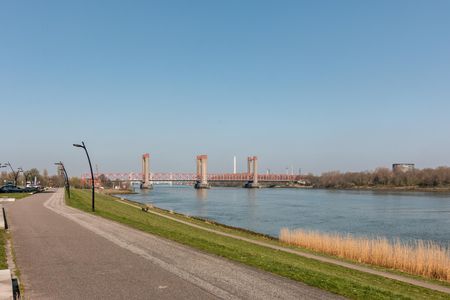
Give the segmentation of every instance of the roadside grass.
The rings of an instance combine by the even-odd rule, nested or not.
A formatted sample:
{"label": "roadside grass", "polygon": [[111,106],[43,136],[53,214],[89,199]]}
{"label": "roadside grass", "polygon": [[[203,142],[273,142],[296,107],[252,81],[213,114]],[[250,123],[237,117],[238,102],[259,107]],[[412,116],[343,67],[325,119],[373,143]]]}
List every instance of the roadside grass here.
{"label": "roadside grass", "polygon": [[[12,240],[11,237],[11,232],[7,231],[3,229],[0,229],[0,270],[6,269],[10,269],[13,275],[19,279],[19,285],[20,293],[23,297],[25,290],[23,283],[21,279],[21,274],[19,269],[18,269]],[[10,251],[9,256],[10,254],[13,261],[13,266],[8,265],[8,251]],[[9,241],[9,247],[7,244]]]}
{"label": "roadside grass", "polygon": [[0,193],[0,198],[10,198],[21,199],[29,196],[33,194],[27,193]]}
{"label": "roadside grass", "polygon": [[[297,255],[275,250],[243,241],[223,236],[186,225],[154,214],[144,213],[140,210],[118,201],[111,196],[96,194],[96,210],[95,214],[130,226],[134,228],[166,238],[192,247],[200,250],[239,262],[326,290],[340,295],[354,299],[450,299],[450,295],[443,293],[374,275],[302,257]],[[91,212],[90,192],[86,190],[72,190],[71,199],[66,199],[67,204],[71,206],[87,212]],[[231,227],[229,233],[242,234],[237,229],[235,233]]]}
{"label": "roadside grass", "polygon": [[4,229],[0,229],[0,268],[1,270],[6,269],[8,269],[7,259],[6,248],[6,239],[7,239],[5,230]]}
{"label": "roadside grass", "polygon": [[13,241],[10,230],[6,234],[6,240],[7,238],[10,244],[9,247],[10,254],[12,261],[12,265],[8,265],[9,268],[13,268],[11,270],[15,276],[19,279],[19,285],[20,293],[24,299],[28,298],[24,297],[25,293],[25,287],[23,282],[21,279],[21,273],[17,263],[15,250]]}

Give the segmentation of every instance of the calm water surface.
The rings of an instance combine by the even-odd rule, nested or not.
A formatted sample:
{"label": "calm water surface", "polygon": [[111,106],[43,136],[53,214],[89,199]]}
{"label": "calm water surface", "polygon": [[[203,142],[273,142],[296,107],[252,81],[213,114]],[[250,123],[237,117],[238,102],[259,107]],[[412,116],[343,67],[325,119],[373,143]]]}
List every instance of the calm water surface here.
{"label": "calm water surface", "polygon": [[191,187],[174,187],[156,186],[152,191],[138,191],[138,194],[121,196],[131,200],[146,203],[150,203],[158,207],[194,216],[198,216],[214,220],[224,224],[244,228],[278,237],[279,232],[282,227],[319,230],[323,232],[332,232],[349,233],[360,236],[384,236],[390,238],[399,238],[403,240],[423,239],[435,241],[445,245],[450,244],[450,194],[414,193],[395,193],[317,190],[277,189],[213,188],[209,190],[196,190]]}

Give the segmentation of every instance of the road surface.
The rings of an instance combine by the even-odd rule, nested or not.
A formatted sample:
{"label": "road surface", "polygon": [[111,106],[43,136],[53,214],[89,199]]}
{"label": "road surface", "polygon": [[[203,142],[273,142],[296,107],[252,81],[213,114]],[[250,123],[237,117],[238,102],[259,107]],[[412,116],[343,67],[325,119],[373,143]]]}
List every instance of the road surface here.
{"label": "road surface", "polygon": [[7,205],[7,215],[9,219],[17,265],[21,272],[21,279],[25,287],[25,298],[30,299],[273,299],[336,299],[340,297],[324,291],[212,255],[122,225],[66,206],[63,200],[63,190],[59,189],[56,193],[41,193],[17,201]]}

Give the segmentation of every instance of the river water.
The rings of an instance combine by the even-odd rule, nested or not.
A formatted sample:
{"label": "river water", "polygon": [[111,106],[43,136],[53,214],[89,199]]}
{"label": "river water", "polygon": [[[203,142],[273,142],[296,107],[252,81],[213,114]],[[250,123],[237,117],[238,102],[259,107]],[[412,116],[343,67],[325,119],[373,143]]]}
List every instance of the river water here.
{"label": "river water", "polygon": [[254,189],[232,188],[213,188],[209,190],[198,190],[185,186],[170,187],[164,186],[155,186],[153,190],[137,190],[138,194],[120,196],[131,200],[143,203],[150,203],[158,207],[194,216],[204,217],[224,224],[248,229],[277,237],[282,227],[307,229],[328,232],[350,233],[356,236],[366,236],[371,237],[382,236],[391,239],[398,238],[405,241],[410,241],[415,239],[432,240],[444,245],[450,245],[450,194],[439,194],[410,192],[398,193],[359,191],[340,191],[297,189]]}

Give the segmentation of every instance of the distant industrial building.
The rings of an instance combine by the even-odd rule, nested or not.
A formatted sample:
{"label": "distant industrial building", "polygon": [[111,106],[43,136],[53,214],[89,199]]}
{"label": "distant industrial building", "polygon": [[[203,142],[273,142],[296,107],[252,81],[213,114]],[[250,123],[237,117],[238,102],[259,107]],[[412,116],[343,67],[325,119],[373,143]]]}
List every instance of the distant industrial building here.
{"label": "distant industrial building", "polygon": [[396,163],[392,165],[392,168],[393,172],[407,172],[414,171],[415,167],[415,164],[409,163]]}

